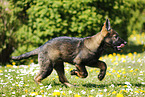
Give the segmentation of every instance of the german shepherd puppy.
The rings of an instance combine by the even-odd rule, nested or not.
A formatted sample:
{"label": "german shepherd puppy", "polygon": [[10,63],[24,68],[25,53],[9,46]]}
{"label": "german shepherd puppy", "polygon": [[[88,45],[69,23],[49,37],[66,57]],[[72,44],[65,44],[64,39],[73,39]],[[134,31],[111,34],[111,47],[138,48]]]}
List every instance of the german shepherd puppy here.
{"label": "german shepherd puppy", "polygon": [[103,26],[101,32],[100,32],[93,36],[84,38],[66,37],[60,37],[54,38],[50,40],[43,45],[36,49],[30,52],[20,55],[21,56],[12,57],[12,59],[17,60],[23,59],[38,54],[38,61],[40,66],[40,70],[38,74],[34,77],[35,82],[39,84],[40,84],[43,79],[50,75],[53,70],[53,68],[56,70],[59,77],[59,81],[65,85],[68,86],[72,86],[68,81],[66,77],[65,76],[64,66],[64,62],[67,62],[72,64],[76,66],[76,70],[72,70],[71,73],[71,75],[76,75],[82,78],[86,78],[88,75],[87,71],[85,66],[100,68],[100,72],[98,76],[98,79],[101,81],[105,76],[107,68],[107,66],[105,62],[99,60],[99,58],[102,54],[105,49],[109,47],[112,47],[114,50],[119,51],[127,44],[127,42],[120,38],[117,32],[110,27],[110,23],[109,19],[106,19],[106,21]]}

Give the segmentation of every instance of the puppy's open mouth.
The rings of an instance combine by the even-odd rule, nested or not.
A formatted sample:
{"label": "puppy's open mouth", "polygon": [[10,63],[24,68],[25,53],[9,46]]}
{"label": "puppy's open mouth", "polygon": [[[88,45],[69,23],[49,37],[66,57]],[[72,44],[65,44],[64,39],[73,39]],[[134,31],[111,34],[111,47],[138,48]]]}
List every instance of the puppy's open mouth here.
{"label": "puppy's open mouth", "polygon": [[121,48],[122,48],[126,45],[124,44],[119,45],[121,46],[117,46],[117,48],[120,52]]}

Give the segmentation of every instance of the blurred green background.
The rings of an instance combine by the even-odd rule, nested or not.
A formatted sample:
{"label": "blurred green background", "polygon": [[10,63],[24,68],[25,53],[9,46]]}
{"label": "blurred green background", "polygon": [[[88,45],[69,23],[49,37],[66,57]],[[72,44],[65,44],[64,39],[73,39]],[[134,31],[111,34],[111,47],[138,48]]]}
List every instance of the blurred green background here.
{"label": "blurred green background", "polygon": [[[11,55],[16,56],[32,50],[40,46],[49,40],[55,37],[63,36],[78,37],[85,37],[93,35],[100,31],[104,22],[105,22],[106,18],[109,18],[111,23],[112,28],[116,30],[123,39],[128,40],[128,37],[133,34],[133,32],[140,34],[145,31],[145,0],[56,0],[0,0],[0,65],[4,65],[10,62]],[[27,62],[29,60],[22,60],[21,63]],[[128,52],[131,50],[127,50]]]}

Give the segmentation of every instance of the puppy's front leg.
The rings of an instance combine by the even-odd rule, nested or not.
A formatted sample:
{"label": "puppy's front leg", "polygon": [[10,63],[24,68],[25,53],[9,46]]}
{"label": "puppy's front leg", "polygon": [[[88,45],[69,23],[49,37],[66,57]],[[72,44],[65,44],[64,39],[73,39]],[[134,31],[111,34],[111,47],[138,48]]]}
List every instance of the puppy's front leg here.
{"label": "puppy's front leg", "polygon": [[75,69],[71,71],[71,75],[76,75],[82,78],[86,78],[88,75],[88,73],[85,67],[85,65],[75,65],[77,69],[76,71]]}

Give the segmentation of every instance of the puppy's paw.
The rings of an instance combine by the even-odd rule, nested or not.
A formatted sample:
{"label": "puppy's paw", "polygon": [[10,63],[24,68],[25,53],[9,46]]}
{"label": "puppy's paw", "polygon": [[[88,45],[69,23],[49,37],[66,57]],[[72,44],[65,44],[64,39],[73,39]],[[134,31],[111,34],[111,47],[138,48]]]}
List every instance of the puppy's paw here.
{"label": "puppy's paw", "polygon": [[74,69],[70,71],[70,74],[73,75],[77,75],[76,72],[77,70]]}
{"label": "puppy's paw", "polygon": [[101,73],[98,75],[98,78],[101,82],[104,78],[105,76],[106,75]]}

